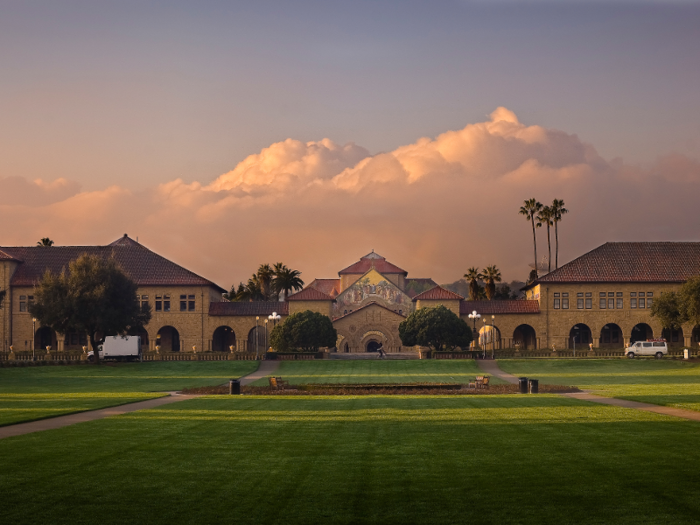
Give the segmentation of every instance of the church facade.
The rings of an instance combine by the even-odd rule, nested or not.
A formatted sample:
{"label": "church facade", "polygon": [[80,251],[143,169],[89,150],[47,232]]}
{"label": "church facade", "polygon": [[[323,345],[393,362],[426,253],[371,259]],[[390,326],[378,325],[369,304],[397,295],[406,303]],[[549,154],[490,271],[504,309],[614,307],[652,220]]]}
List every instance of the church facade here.
{"label": "church facade", "polygon": [[697,347],[700,342],[700,327],[688,325],[676,330],[665,330],[651,314],[652,302],[666,291],[675,290],[690,277],[700,275],[700,243],[606,243],[540,278],[526,288],[524,300],[469,301],[428,278],[411,278],[407,272],[373,251],[339,272],[337,278],[316,279],[283,302],[228,302],[221,297],[225,289],[161,256],[126,236],[104,246],[0,247],[0,289],[7,292],[0,310],[0,338],[2,355],[41,351],[49,347],[58,352],[80,351],[88,342],[84,333],[57,334],[33,320],[28,311],[35,285],[47,269],[57,273],[84,252],[114,258],[138,285],[138,301],[151,306],[152,319],[144,329],[133,335],[141,335],[142,351],[161,354],[265,352],[273,326],[295,312],[310,310],[329,316],[338,333],[336,352],[375,352],[380,346],[387,352],[414,351],[401,345],[397,326],[416,309],[443,305],[464,319],[475,332],[480,345],[488,350],[523,349],[620,348],[636,340],[665,336],[671,345]]}

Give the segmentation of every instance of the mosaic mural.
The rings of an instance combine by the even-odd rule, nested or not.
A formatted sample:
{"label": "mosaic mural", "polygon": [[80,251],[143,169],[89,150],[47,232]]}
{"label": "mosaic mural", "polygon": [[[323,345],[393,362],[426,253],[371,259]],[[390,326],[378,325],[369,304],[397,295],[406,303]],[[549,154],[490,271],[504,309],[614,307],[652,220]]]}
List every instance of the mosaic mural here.
{"label": "mosaic mural", "polygon": [[375,270],[370,271],[340,294],[339,294],[333,307],[333,317],[336,318],[347,314],[371,302],[377,303],[393,311],[406,315],[413,309],[413,304],[410,298],[396,286]]}

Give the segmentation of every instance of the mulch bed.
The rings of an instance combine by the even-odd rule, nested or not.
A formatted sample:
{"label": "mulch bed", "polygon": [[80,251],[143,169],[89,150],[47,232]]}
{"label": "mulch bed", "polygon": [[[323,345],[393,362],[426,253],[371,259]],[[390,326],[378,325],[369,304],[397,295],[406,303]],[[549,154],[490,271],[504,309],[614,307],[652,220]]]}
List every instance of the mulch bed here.
{"label": "mulch bed", "polygon": [[[465,385],[445,384],[413,384],[335,385],[315,384],[311,385],[295,385],[282,389],[275,389],[268,386],[261,387],[245,386],[241,388],[241,395],[403,395],[476,395],[515,394],[519,393],[519,385],[492,385],[487,389],[479,389],[469,388]],[[183,389],[182,394],[199,395],[229,395],[229,385],[202,387]],[[576,386],[553,385],[545,385],[539,384],[539,393],[545,394],[582,392]]]}

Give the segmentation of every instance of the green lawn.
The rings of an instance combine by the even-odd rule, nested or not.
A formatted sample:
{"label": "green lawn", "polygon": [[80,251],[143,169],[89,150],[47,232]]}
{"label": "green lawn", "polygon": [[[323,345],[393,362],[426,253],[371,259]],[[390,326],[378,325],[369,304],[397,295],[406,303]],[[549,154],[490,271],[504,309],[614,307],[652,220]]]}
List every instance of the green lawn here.
{"label": "green lawn", "polygon": [[248,361],[227,361],[223,362],[176,362],[126,363],[113,365],[51,366],[0,369],[0,426],[82,411],[103,408],[160,396],[157,392],[179,390],[186,387],[216,385],[252,372],[257,368],[257,363]]}
{"label": "green lawn", "polygon": [[2,523],[58,523],[83,524],[173,523],[406,524],[410,523],[627,524],[672,524],[697,523],[700,507],[695,488],[700,485],[700,448],[696,446],[700,423],[555,396],[498,396],[216,397],[202,398],[60,429],[0,440],[0,492],[5,503],[0,509]]}
{"label": "green lawn", "polygon": [[700,411],[700,363],[676,360],[630,359],[609,360],[601,359],[543,359],[523,360],[525,359],[498,360],[499,366],[502,370],[515,375],[537,378],[543,383],[573,385],[607,396]]}
{"label": "green lawn", "polygon": [[[316,361],[282,361],[278,370],[273,374],[279,376],[293,384],[326,383],[355,383],[413,383],[418,382],[467,383],[478,375],[484,375],[474,360],[320,360]],[[268,379],[261,379],[252,384],[256,386],[268,385]],[[503,381],[492,377],[492,384],[503,384]]]}

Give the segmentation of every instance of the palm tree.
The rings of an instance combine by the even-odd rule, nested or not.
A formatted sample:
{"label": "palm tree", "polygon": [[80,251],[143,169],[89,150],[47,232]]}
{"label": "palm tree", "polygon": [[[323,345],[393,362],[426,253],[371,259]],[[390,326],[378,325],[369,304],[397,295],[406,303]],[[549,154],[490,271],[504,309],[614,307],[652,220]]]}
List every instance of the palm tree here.
{"label": "palm tree", "polygon": [[262,300],[266,301],[270,300],[271,292],[272,280],[274,276],[274,271],[272,267],[268,264],[261,264],[256,274],[258,284],[263,297]]}
{"label": "palm tree", "polygon": [[552,210],[549,206],[545,206],[537,213],[537,227],[541,227],[546,225],[547,229],[548,255],[548,273],[551,272],[551,251],[550,230],[550,226],[554,225],[553,218],[553,214]]}
{"label": "palm tree", "polygon": [[542,204],[537,201],[533,198],[525,200],[523,206],[521,206],[519,213],[525,216],[527,220],[531,221],[532,226],[534,250],[535,272],[537,276],[537,246],[536,241],[535,218],[536,214],[542,209]]}
{"label": "palm tree", "polygon": [[235,298],[236,301],[262,301],[266,300],[259,280],[257,275],[253,274],[246,285],[240,285]]}
{"label": "palm tree", "polygon": [[274,267],[274,276],[272,280],[272,288],[276,294],[283,293],[283,299],[285,302],[290,291],[302,290],[304,282],[300,277],[301,272],[289,268],[285,265],[281,263],[276,263]]}
{"label": "palm tree", "polygon": [[478,281],[483,279],[483,276],[476,267],[470,267],[464,277],[469,283],[469,300],[477,300],[479,296],[479,286]]}
{"label": "palm tree", "polygon": [[48,247],[52,246],[54,243],[54,241],[47,237],[43,237],[40,241],[37,242],[37,246],[41,246]]}
{"label": "palm tree", "polygon": [[553,215],[552,219],[553,219],[555,231],[555,241],[556,245],[555,252],[555,268],[558,268],[558,222],[562,221],[562,216],[570,211],[564,207],[565,203],[562,199],[554,199],[550,208],[551,208]]}
{"label": "palm tree", "polygon": [[483,270],[482,276],[485,282],[485,290],[488,300],[492,300],[494,298],[496,289],[495,283],[502,281],[500,270],[494,265],[488,266]]}

